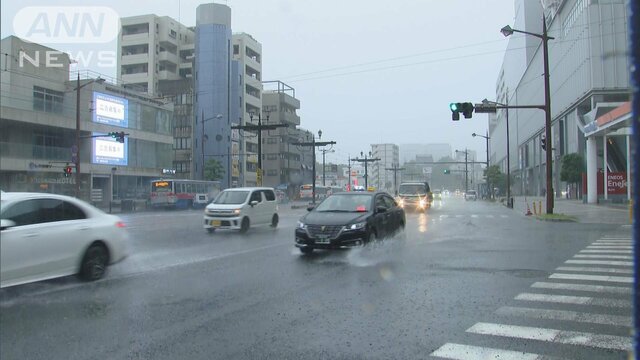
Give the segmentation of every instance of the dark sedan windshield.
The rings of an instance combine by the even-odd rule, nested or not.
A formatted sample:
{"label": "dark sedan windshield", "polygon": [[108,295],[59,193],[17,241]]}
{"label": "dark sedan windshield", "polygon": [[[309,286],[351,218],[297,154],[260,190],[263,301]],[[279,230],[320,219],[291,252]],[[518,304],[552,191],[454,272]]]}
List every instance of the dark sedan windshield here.
{"label": "dark sedan windshield", "polygon": [[338,212],[358,212],[369,211],[371,207],[371,201],[372,195],[366,193],[364,194],[340,194],[331,196],[317,206],[316,211],[323,212],[335,211]]}

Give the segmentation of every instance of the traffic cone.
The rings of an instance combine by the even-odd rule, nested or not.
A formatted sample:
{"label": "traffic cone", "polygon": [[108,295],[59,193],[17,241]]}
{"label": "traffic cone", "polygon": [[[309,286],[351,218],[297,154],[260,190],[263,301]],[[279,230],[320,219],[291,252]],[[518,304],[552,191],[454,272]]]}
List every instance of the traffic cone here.
{"label": "traffic cone", "polygon": [[528,216],[529,216],[533,215],[530,209],[528,202],[527,203],[527,211],[525,215]]}

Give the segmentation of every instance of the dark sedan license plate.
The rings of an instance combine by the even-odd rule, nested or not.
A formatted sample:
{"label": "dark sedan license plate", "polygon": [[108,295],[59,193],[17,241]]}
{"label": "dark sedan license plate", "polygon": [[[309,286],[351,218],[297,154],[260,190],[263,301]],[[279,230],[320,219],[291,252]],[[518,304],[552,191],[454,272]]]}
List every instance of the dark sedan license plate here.
{"label": "dark sedan license plate", "polygon": [[321,244],[328,244],[330,243],[330,239],[327,237],[318,237],[315,241],[316,243]]}

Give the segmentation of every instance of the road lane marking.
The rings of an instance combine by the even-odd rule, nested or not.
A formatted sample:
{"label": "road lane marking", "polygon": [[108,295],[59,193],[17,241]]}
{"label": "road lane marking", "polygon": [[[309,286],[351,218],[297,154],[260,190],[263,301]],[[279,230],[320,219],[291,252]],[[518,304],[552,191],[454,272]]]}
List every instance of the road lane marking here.
{"label": "road lane marking", "polygon": [[633,249],[633,247],[632,246],[620,245],[591,245],[586,247],[589,249]]}
{"label": "road lane marking", "polygon": [[568,260],[564,262],[567,264],[579,264],[588,265],[586,264],[595,265],[606,265],[627,266],[633,266],[633,262],[623,261],[617,261],[597,260]]}
{"label": "road lane marking", "polygon": [[496,313],[503,316],[518,316],[537,319],[545,319],[577,322],[598,324],[619,326],[632,327],[632,318],[628,316],[602,314],[578,312],[574,311],[543,309],[532,308],[512,307],[506,306],[498,309]]}
{"label": "road lane marking", "polygon": [[633,270],[631,269],[606,268],[600,267],[567,267],[564,266],[556,268],[557,271],[580,272],[598,272],[607,273],[628,274],[633,274]]}
{"label": "road lane marking", "polygon": [[548,295],[547,294],[527,293],[521,293],[514,298],[515,300],[545,302],[567,304],[588,305],[614,307],[631,308],[631,302],[627,300],[604,298],[597,298],[585,296]]}
{"label": "road lane marking", "polygon": [[490,218],[494,218],[494,215],[485,215],[485,217]]}
{"label": "road lane marking", "polygon": [[474,214],[472,214],[471,217],[474,218],[478,218],[478,215]]}
{"label": "road lane marking", "polygon": [[562,344],[576,345],[615,350],[630,350],[632,345],[631,337],[627,337],[597,334],[584,332],[566,331],[554,329],[487,323],[477,323],[466,331],[470,333],[533,340],[550,342]]}
{"label": "road lane marking", "polygon": [[599,281],[606,282],[629,283],[629,284],[633,283],[633,277],[608,276],[594,275],[572,274],[552,274],[549,278],[553,279],[574,280],[578,280]]}
{"label": "road lane marking", "polygon": [[633,260],[632,256],[614,255],[583,255],[577,254],[579,255],[574,255],[574,258],[592,258],[611,259],[632,260]]}
{"label": "road lane marking", "polygon": [[501,215],[501,218],[508,218],[508,215]]}
{"label": "road lane marking", "polygon": [[483,347],[474,346],[451,343],[447,343],[429,355],[431,356],[449,359],[464,360],[483,360],[490,359],[513,360],[551,360],[552,358],[542,356],[537,354]]}
{"label": "road lane marking", "polygon": [[598,240],[593,243],[595,245],[613,245],[630,246],[634,244],[630,241],[616,241],[610,240],[612,241],[606,240]]}
{"label": "road lane marking", "polygon": [[589,249],[587,250],[581,250],[580,253],[585,253],[604,254],[632,254],[632,250],[615,250],[599,249],[597,250],[593,249]]}
{"label": "road lane marking", "polygon": [[556,290],[582,291],[583,292],[611,293],[618,294],[632,294],[632,287],[596,285],[578,284],[566,283],[536,282],[530,287],[534,288]]}
{"label": "road lane marking", "polygon": [[440,218],[447,218],[450,216],[448,215],[440,215]]}
{"label": "road lane marking", "polygon": [[459,215],[459,214],[454,217],[458,218],[461,218],[465,215]]}

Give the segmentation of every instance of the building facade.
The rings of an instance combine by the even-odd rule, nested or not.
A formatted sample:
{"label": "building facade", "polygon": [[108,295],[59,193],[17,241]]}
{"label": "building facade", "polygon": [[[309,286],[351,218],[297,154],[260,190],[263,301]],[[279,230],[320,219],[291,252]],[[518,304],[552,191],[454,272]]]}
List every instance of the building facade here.
{"label": "building facade", "polygon": [[[371,171],[369,175],[369,183],[374,186],[379,190],[393,192],[394,190],[394,171],[387,169],[399,168],[400,157],[399,156],[399,146],[395,144],[371,144],[371,157],[381,159],[371,164]],[[397,181],[397,172],[395,178]]]}
{"label": "building facade", "polygon": [[[552,178],[555,196],[566,196],[571,193],[570,184],[560,180],[561,160],[567,154],[576,153],[585,158],[587,154],[586,137],[593,137],[593,142],[591,168],[586,170],[586,177],[609,171],[618,174],[628,174],[630,129],[623,125],[610,129],[611,134],[591,132],[588,124],[597,125],[597,119],[630,100],[629,70],[627,40],[627,8],[624,1],[565,0],[552,2],[553,6],[545,8],[538,2],[518,0],[516,4],[516,21],[513,28],[538,34],[542,34],[542,16],[546,17],[549,36],[555,37],[549,43],[549,53],[552,130],[552,149],[543,149],[541,143],[544,136],[544,111],[521,109],[508,109],[510,149],[510,164],[506,164],[507,110],[499,111],[491,127],[491,162],[500,166],[503,171],[509,166],[512,176],[512,194],[541,195],[546,193],[546,174],[545,151],[553,151]],[[496,88],[497,102],[513,105],[544,105],[543,57],[540,39],[532,36],[511,36],[508,49],[520,47],[522,41],[527,41],[526,51],[506,51]],[[604,191],[589,198],[590,203],[608,197]]]}
{"label": "building facade", "polygon": [[146,92],[157,96],[161,80],[180,80],[192,74],[192,59],[195,36],[193,30],[167,16],[160,17],[155,15],[145,15],[121,18],[121,27],[118,39],[117,54],[118,63],[117,70],[117,77],[128,87],[134,88],[138,91]]}
{"label": "building facade", "polygon": [[195,113],[193,149],[194,179],[204,179],[205,165],[213,160],[222,165],[225,174],[221,180],[223,188],[230,187],[229,176],[232,170],[231,161],[231,120],[233,116],[231,106],[231,97],[236,94],[231,94],[232,69],[231,60],[231,9],[225,5],[211,3],[197,6],[196,16],[194,72],[195,73],[194,86],[196,97],[194,109]]}
{"label": "building facade", "polygon": [[263,185],[285,189],[291,194],[303,184],[302,167],[302,160],[303,150],[298,146],[292,144],[298,142],[300,134],[298,127],[300,123],[300,118],[297,113],[300,108],[300,102],[295,96],[295,89],[279,81],[264,82],[265,89],[262,93],[262,118],[263,124],[285,124],[289,126],[263,132],[263,139],[262,149]]}
{"label": "building facade", "polygon": [[[240,92],[239,96],[241,104],[240,113],[240,125],[253,124],[258,124],[258,117],[262,115],[261,111],[262,107],[262,45],[250,35],[245,33],[232,34],[232,40],[233,52],[232,59],[238,63],[238,70],[240,82]],[[257,158],[258,149],[257,138],[257,133],[240,131],[239,142],[241,156],[240,157],[240,168],[243,175],[242,186],[256,186],[257,182],[256,172],[258,163]]]}
{"label": "building facade", "polygon": [[[172,117],[174,105],[164,103],[145,93],[136,92],[91,73],[69,73],[69,56],[59,51],[11,36],[2,40],[2,72],[0,119],[0,141],[2,157],[0,164],[0,188],[7,191],[40,191],[78,196],[103,208],[108,206],[110,200],[146,199],[150,191],[150,180],[161,177],[164,169],[171,169],[173,157]],[[41,60],[48,53],[56,54],[56,64],[48,64]],[[126,134],[122,143],[107,134],[120,131]],[[79,157],[80,175],[76,175],[75,156]],[[65,168],[70,168],[72,174],[65,174]],[[77,177],[80,181],[78,192]]]}

